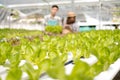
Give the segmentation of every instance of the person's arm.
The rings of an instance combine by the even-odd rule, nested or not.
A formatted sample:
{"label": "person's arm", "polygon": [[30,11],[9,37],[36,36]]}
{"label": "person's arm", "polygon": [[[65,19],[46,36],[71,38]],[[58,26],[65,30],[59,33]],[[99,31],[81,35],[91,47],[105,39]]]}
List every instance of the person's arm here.
{"label": "person's arm", "polygon": [[80,27],[78,22],[76,22],[76,31],[79,32]]}
{"label": "person's arm", "polygon": [[62,20],[59,16],[58,19],[58,25],[62,26]]}
{"label": "person's arm", "polygon": [[64,29],[65,27],[70,25],[66,24],[66,18],[63,19],[63,24],[62,25]]}
{"label": "person's arm", "polygon": [[48,25],[45,23],[47,22],[46,19],[47,21],[46,16],[44,16],[44,23],[43,21],[44,26]]}
{"label": "person's arm", "polygon": [[48,15],[46,16],[44,16],[44,23],[43,21],[44,26],[47,26]]}
{"label": "person's arm", "polygon": [[76,23],[72,25],[73,31],[75,32],[79,32],[79,25],[77,21]]}

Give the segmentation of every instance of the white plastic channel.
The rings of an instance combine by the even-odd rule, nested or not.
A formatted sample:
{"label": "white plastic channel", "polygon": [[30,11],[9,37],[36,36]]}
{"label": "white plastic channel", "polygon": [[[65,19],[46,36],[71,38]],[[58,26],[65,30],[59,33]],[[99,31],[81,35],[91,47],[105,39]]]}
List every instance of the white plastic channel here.
{"label": "white plastic channel", "polygon": [[7,68],[3,66],[0,66],[0,77],[2,80],[6,80],[5,79],[7,75]]}
{"label": "white plastic channel", "polygon": [[108,70],[102,72],[93,79],[95,80],[112,80],[116,75],[119,71],[120,69],[120,57],[119,59],[114,62],[114,63],[109,66]]}
{"label": "white plastic channel", "polygon": [[[91,54],[89,58],[85,58],[79,59],[82,61],[86,63],[91,66],[91,65],[95,64],[98,60],[96,56],[92,55]],[[67,75],[70,75],[74,66],[74,64],[69,64],[65,66],[65,71]],[[69,52],[68,55],[68,60],[67,61],[73,60],[73,56],[71,52]]]}

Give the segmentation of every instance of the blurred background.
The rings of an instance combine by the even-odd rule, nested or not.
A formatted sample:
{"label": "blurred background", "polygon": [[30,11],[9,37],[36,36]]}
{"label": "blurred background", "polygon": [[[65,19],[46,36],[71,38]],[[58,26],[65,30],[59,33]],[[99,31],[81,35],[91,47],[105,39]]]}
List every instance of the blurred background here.
{"label": "blurred background", "polygon": [[13,28],[20,29],[37,30],[43,30],[44,28],[42,23],[44,16],[50,13],[50,10],[51,6],[55,4],[59,6],[60,8],[58,15],[62,18],[66,17],[67,12],[70,11],[74,11],[77,15],[77,21],[79,22],[80,30],[81,31],[92,30],[92,29],[96,30],[105,29],[109,29],[113,30],[116,29],[120,29],[120,0],[9,0],[0,0],[0,28]]}

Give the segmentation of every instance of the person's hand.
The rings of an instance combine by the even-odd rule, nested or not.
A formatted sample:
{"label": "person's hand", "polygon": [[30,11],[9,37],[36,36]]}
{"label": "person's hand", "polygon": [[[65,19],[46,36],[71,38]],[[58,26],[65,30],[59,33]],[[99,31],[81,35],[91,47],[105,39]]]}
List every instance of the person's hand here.
{"label": "person's hand", "polygon": [[65,23],[64,28],[70,27],[68,24],[66,24]]}
{"label": "person's hand", "polygon": [[63,29],[62,32],[62,34],[66,34],[71,33],[71,31],[67,29]]}

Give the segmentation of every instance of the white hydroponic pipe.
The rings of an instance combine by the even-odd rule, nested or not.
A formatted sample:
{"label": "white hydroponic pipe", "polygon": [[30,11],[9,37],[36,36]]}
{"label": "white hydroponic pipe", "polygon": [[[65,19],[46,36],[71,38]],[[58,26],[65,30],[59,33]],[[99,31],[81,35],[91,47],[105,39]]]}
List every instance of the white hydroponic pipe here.
{"label": "white hydroponic pipe", "polygon": [[112,64],[110,66],[108,69],[108,70],[102,72],[93,79],[96,80],[112,80],[120,70],[120,59],[117,60]]}

